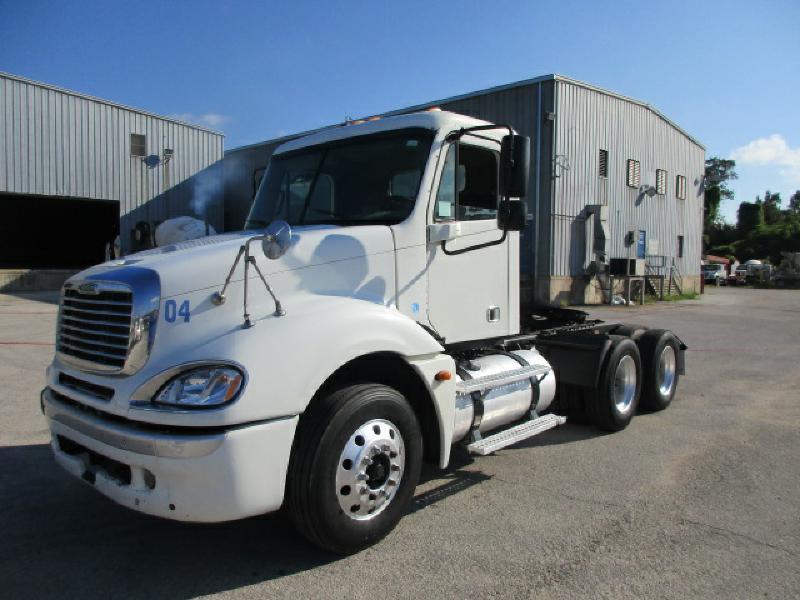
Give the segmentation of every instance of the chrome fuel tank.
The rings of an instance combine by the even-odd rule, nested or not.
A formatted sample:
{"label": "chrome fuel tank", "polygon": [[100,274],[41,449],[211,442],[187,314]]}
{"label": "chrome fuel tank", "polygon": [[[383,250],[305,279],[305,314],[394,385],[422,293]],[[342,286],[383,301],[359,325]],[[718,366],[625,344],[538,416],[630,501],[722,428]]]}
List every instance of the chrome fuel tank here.
{"label": "chrome fuel tank", "polygon": [[[478,428],[480,432],[487,432],[521,419],[530,408],[532,399],[532,385],[530,379],[523,380],[498,386],[488,390],[483,397],[483,414]],[[466,374],[475,379],[502,375],[507,372],[518,371],[522,365],[515,359],[505,354],[490,354],[473,359],[470,366],[479,367],[475,370],[466,369]],[[475,402],[471,393],[457,393],[456,398],[455,422],[452,443],[461,440],[468,434],[475,418]],[[556,389],[555,375],[551,369],[539,384],[539,400],[537,404],[537,412],[542,413],[548,408],[554,397]],[[511,352],[532,366],[550,366],[545,358],[534,349]],[[456,383],[463,381],[461,374],[457,374]]]}

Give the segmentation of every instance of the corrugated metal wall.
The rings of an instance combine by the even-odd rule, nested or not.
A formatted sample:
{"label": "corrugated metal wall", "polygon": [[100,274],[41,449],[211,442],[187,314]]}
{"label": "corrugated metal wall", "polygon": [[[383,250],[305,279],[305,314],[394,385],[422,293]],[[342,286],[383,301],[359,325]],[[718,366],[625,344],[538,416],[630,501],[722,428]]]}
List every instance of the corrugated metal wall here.
{"label": "corrugated metal wall", "polygon": [[[558,80],[556,92],[556,150],[554,158],[556,174],[552,221],[555,242],[550,249],[550,273],[554,276],[577,276],[583,272],[585,241],[583,221],[586,205],[603,204],[609,205],[610,257],[636,257],[636,247],[625,243],[626,232],[644,230],[649,243],[657,241],[658,248],[650,253],[675,259],[684,275],[699,275],[702,246],[704,149],[648,107],[600,91]],[[641,161],[641,186],[655,186],[656,169],[667,170],[667,194],[649,197],[626,185],[626,167],[628,158]],[[608,178],[598,176],[599,149],[608,150]],[[686,176],[686,200],[676,199],[676,175]],[[684,236],[684,257],[677,258],[678,236]]]}
{"label": "corrugated metal wall", "polygon": [[[191,207],[196,185],[174,188],[220,160],[223,154],[223,136],[217,133],[25,80],[0,74],[0,192],[120,201],[120,214],[146,211],[168,217],[171,207]],[[151,169],[147,168],[140,157],[130,157],[130,133],[147,135],[146,153],[162,156],[165,148],[174,149],[174,156],[167,164]],[[146,205],[171,189],[170,199],[151,209]],[[220,209],[218,226],[222,226]]]}

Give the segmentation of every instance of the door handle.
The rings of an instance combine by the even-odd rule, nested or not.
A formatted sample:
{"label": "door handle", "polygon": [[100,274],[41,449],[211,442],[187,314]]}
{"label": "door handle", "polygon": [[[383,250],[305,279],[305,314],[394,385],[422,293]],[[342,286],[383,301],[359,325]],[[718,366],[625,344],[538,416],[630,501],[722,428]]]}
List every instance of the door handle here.
{"label": "door handle", "polygon": [[428,225],[428,241],[431,243],[446,241],[454,239],[461,235],[461,222],[448,222],[446,223],[437,223]]}

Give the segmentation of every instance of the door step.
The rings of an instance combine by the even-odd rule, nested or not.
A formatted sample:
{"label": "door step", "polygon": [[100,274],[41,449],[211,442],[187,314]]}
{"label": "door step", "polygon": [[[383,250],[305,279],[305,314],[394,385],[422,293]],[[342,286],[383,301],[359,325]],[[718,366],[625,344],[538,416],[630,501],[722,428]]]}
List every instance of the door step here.
{"label": "door step", "polygon": [[510,371],[506,371],[493,375],[460,381],[456,385],[456,392],[459,394],[469,394],[475,392],[483,392],[487,390],[547,374],[553,369],[549,366],[537,365],[533,365]]}
{"label": "door step", "polygon": [[566,423],[566,417],[548,414],[498,432],[471,443],[466,447],[471,454],[486,455],[553,428]]}

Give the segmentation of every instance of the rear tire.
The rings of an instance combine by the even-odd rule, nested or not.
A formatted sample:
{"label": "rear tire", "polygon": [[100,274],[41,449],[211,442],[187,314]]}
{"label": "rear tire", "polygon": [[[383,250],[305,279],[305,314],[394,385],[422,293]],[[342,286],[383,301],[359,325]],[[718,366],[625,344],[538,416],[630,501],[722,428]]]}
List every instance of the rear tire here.
{"label": "rear tire", "polygon": [[422,456],[422,436],[416,414],[402,395],[391,387],[375,384],[357,384],[332,392],[311,406],[301,419],[296,436],[289,468],[287,487],[287,506],[290,517],[298,531],[315,545],[338,554],[349,554],[375,543],[384,537],[394,528],[408,508],[420,475]]}
{"label": "rear tire", "polygon": [[627,337],[616,341],[609,351],[600,379],[600,384],[596,390],[586,390],[586,402],[589,415],[595,427],[609,431],[619,431],[627,427],[637,409],[641,390],[641,361],[639,351],[635,342]]}
{"label": "rear tire", "polygon": [[644,374],[641,402],[642,409],[648,411],[657,411],[666,409],[672,401],[676,392],[679,378],[678,367],[678,358],[680,350],[679,342],[672,332],[665,330],[650,330],[640,338],[639,343],[642,360],[643,376]]}

